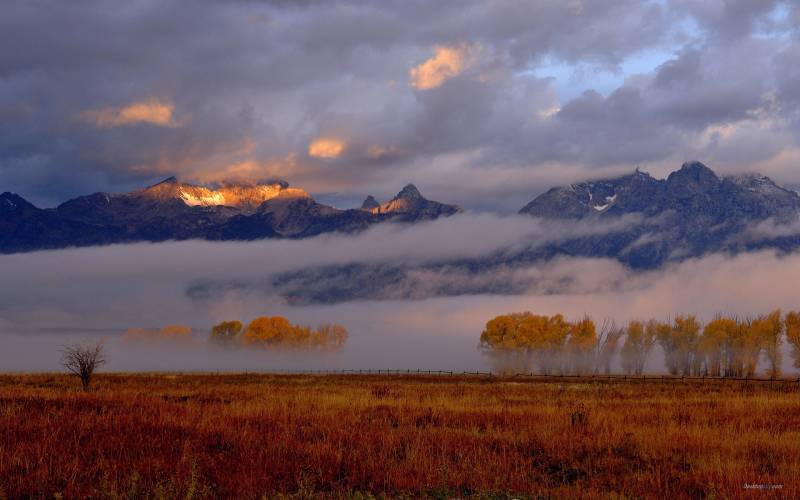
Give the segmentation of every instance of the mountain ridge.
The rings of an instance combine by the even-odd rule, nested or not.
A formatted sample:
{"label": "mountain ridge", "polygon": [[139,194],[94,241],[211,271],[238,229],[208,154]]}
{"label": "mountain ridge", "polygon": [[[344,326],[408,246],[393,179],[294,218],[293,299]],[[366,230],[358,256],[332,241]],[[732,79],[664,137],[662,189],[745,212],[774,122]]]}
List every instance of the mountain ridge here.
{"label": "mountain ridge", "polygon": [[[296,270],[276,276],[272,284],[293,304],[340,302],[350,300],[410,299],[466,294],[520,294],[531,288],[552,290],[556,293],[569,282],[537,284],[535,274],[526,271],[528,267],[544,265],[557,258],[598,258],[616,260],[633,271],[655,270],[669,264],[716,253],[730,255],[764,249],[788,252],[800,249],[800,230],[796,224],[800,215],[800,195],[777,185],[767,177],[757,174],[720,177],[700,162],[688,162],[664,179],[657,179],[641,171],[612,178],[587,181],[549,189],[524,206],[519,213],[546,221],[554,235],[561,234],[568,224],[601,230],[576,231],[574,235],[519,243],[478,257],[445,259],[412,264],[389,262],[375,264],[354,262],[349,264]],[[451,280],[444,279],[418,286],[418,276],[454,276]],[[766,232],[757,230],[767,222]]]}
{"label": "mountain ridge", "polygon": [[379,222],[413,222],[447,216],[460,212],[462,208],[425,199],[414,186],[415,193],[401,191],[389,203],[377,204],[380,210],[358,208],[342,210],[318,203],[303,189],[291,187],[284,180],[265,183],[228,183],[213,187],[184,183],[172,176],[158,183],[127,193],[95,193],[70,199],[53,208],[39,209],[17,194],[7,192],[0,195],[0,253],[13,253],[36,250],[119,243],[194,239],[217,240],[248,240],[264,238],[301,238],[329,232],[357,232]]}

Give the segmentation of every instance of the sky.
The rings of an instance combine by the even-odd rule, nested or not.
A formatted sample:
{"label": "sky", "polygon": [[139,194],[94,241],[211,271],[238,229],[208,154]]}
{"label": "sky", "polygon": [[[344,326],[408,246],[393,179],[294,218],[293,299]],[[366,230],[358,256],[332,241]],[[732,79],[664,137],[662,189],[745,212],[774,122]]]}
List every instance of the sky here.
{"label": "sky", "polygon": [[254,181],[279,177],[343,208],[355,205],[369,193],[385,200],[412,181],[427,197],[481,211],[513,212],[551,186],[642,169],[662,177],[688,159],[699,159],[721,174],[758,171],[785,185],[800,185],[800,4],[774,0],[474,0],[423,2],[415,0],[192,1],[134,0],[121,4],[98,1],[5,0],[0,18],[0,191],[13,191],[42,207],[53,206],[71,197],[96,191],[125,192],[173,175],[188,182]]}

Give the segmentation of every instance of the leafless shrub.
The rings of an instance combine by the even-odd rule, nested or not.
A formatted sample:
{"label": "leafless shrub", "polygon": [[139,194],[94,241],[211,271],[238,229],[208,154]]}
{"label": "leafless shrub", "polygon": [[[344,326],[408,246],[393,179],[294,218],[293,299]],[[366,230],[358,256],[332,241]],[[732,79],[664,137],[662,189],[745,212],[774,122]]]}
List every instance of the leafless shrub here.
{"label": "leafless shrub", "polygon": [[92,344],[75,344],[62,346],[62,364],[67,371],[80,379],[84,391],[89,391],[92,377],[96,369],[107,362],[103,352],[103,344],[99,342]]}

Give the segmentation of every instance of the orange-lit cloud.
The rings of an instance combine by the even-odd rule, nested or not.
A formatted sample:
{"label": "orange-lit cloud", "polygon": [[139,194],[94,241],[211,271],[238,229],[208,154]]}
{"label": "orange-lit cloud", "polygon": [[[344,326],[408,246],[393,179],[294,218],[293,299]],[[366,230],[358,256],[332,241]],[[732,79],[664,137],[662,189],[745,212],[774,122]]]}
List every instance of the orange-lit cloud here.
{"label": "orange-lit cloud", "polygon": [[340,156],[344,150],[345,144],[343,140],[332,138],[320,137],[311,142],[308,147],[308,154],[313,157],[325,159],[332,159]]}
{"label": "orange-lit cloud", "polygon": [[435,55],[417,66],[413,67],[410,71],[411,85],[416,88],[422,90],[434,89],[440,86],[448,79],[460,74],[469,66],[468,49],[467,45],[463,45],[458,47],[437,47],[435,50]]}
{"label": "orange-lit cloud", "polygon": [[367,158],[376,160],[381,159],[392,157],[396,157],[401,155],[405,153],[405,151],[395,146],[389,146],[373,145],[368,148],[366,152]]}
{"label": "orange-lit cloud", "polygon": [[561,107],[554,105],[542,110],[537,113],[540,118],[545,119],[553,117],[561,111]]}
{"label": "orange-lit cloud", "polygon": [[110,107],[82,112],[79,116],[81,120],[100,128],[109,128],[144,123],[165,127],[175,127],[180,125],[173,120],[174,104],[162,102],[156,99],[136,102],[122,107]]}

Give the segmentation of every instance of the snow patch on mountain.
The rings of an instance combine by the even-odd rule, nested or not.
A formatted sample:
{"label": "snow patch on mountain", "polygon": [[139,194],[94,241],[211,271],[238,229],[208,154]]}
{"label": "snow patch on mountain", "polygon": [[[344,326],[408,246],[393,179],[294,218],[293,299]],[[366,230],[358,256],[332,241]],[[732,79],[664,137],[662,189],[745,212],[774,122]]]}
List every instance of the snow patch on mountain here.
{"label": "snow patch on mountain", "polygon": [[180,192],[180,197],[188,206],[209,206],[224,205],[226,200],[222,193],[212,191],[207,195],[196,195],[181,189]]}

